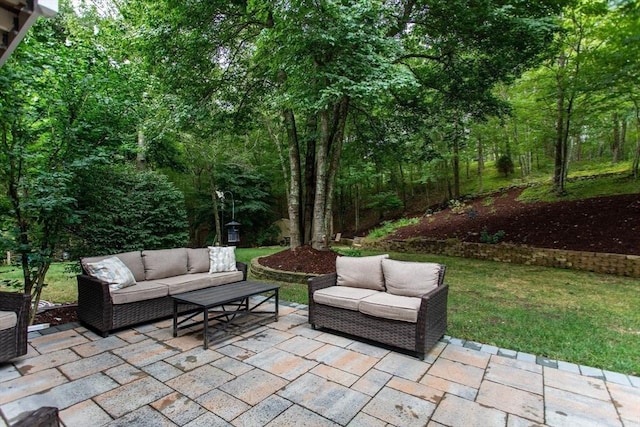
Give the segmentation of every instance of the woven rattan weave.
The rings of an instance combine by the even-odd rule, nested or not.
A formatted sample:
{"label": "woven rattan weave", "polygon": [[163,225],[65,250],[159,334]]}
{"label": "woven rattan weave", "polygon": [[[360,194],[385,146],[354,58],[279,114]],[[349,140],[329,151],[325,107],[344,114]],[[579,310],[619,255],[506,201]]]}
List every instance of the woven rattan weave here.
{"label": "woven rattan weave", "polygon": [[0,311],[12,311],[16,312],[17,318],[17,322],[16,326],[8,329],[0,330],[0,363],[9,360],[27,353],[27,341],[28,327],[30,308],[30,295],[26,294],[6,292],[0,292]]}

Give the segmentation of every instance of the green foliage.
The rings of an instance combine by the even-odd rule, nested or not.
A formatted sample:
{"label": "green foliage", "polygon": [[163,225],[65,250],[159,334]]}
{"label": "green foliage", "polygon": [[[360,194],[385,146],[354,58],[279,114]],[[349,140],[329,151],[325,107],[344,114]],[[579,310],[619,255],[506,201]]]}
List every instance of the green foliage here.
{"label": "green foliage", "polygon": [[412,225],[419,223],[419,218],[403,218],[396,221],[384,221],[381,226],[376,228],[369,233],[367,237],[369,239],[377,239],[385,236],[392,233],[394,231],[399,228]]}
{"label": "green foliage", "polygon": [[344,256],[356,257],[360,257],[364,255],[362,255],[362,250],[358,248],[354,247],[341,247],[339,248],[334,248],[335,251]]}
{"label": "green foliage", "polygon": [[488,232],[487,227],[483,227],[483,228],[480,234],[480,243],[496,244],[500,242],[504,238],[506,234],[502,229],[492,234]]}
{"label": "green foliage", "polygon": [[500,156],[496,162],[496,167],[498,171],[506,177],[513,173],[514,173],[515,169],[513,161],[510,156],[505,154],[505,155]]}
{"label": "green foliage", "polygon": [[368,208],[376,210],[382,213],[388,212],[402,207],[403,206],[402,202],[397,195],[393,192],[384,192],[378,194],[372,195],[369,197],[367,205]]}
{"label": "green foliage", "polygon": [[74,257],[113,253],[145,249],[159,249],[186,246],[188,241],[186,214],[183,195],[162,175],[153,171],[137,171],[130,167],[103,166],[95,168],[79,177],[84,190],[78,200],[80,222],[73,230],[74,238],[69,252]]}
{"label": "green foliage", "polygon": [[[566,186],[567,193],[561,200],[575,200],[610,195],[633,194],[638,193],[639,189],[639,185],[637,180],[627,174],[609,175],[600,176],[596,175],[577,178],[568,180]],[[543,201],[544,202],[557,201],[558,197],[553,191],[553,186],[549,183],[528,187],[518,196],[518,201],[529,202]]]}

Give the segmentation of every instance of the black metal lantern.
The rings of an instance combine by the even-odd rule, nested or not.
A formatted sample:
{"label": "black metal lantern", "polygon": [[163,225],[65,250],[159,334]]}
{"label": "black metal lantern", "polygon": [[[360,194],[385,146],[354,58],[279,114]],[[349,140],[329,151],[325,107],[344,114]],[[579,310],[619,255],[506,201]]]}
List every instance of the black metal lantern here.
{"label": "black metal lantern", "polygon": [[224,225],[227,227],[227,243],[231,244],[232,243],[239,243],[240,241],[239,226],[242,225],[234,220],[232,220],[232,221]]}

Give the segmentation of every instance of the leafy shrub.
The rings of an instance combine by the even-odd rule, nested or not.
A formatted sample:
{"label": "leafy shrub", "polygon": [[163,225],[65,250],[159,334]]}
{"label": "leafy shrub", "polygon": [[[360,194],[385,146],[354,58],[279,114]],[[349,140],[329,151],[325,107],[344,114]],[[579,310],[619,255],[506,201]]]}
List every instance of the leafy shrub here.
{"label": "leafy shrub", "polygon": [[469,208],[463,201],[457,200],[450,200],[448,204],[451,211],[452,212],[456,214],[462,214],[466,212]]}
{"label": "leafy shrub", "polygon": [[499,173],[504,174],[505,178],[510,174],[515,172],[514,164],[510,156],[506,155],[501,155],[496,162],[496,167]]}
{"label": "leafy shrub", "polygon": [[336,249],[336,253],[337,252],[342,255],[346,256],[355,257],[360,257],[362,256],[362,252],[360,249],[351,247],[349,248],[342,248]]}
{"label": "leafy shrub", "polygon": [[383,237],[390,234],[398,228],[411,225],[417,224],[420,220],[417,218],[403,218],[399,220],[394,222],[390,221],[386,221],[382,222],[381,226],[371,231],[367,237],[371,239],[375,239]]}
{"label": "leafy shrub", "polygon": [[94,169],[85,176],[81,177],[83,190],[78,199],[79,223],[74,225],[72,232],[72,246],[69,251],[72,258],[89,255],[108,254],[141,249],[159,249],[186,246],[188,239],[188,226],[183,194],[163,175],[153,171],[138,171],[130,167],[103,166]]}
{"label": "leafy shrub", "polygon": [[499,230],[499,231],[493,234],[490,234],[487,229],[487,227],[483,227],[483,228],[480,234],[480,243],[496,244],[500,242],[505,236],[506,234],[503,230]]}

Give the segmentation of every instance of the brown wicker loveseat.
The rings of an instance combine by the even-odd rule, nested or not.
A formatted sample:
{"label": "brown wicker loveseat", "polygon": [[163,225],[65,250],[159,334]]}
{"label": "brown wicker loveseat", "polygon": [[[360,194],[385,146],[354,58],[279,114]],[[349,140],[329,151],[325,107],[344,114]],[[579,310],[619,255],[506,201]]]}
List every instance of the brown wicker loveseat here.
{"label": "brown wicker loveseat", "polygon": [[4,362],[27,353],[27,340],[31,298],[29,294],[16,293],[10,292],[0,292],[0,362]]}
{"label": "brown wicker loveseat", "polygon": [[[133,325],[168,317],[173,314],[173,304],[171,295],[214,286],[246,280],[248,266],[244,263],[236,262],[232,247],[227,248],[183,248],[137,251],[81,259],[82,274],[77,276],[78,288],[78,319],[85,325],[105,336],[111,331]],[[223,262],[216,265],[216,256],[211,256],[214,250],[218,253],[226,254]],[[115,256],[124,266],[125,273],[113,274],[114,268],[123,268],[119,262],[113,263]],[[131,280],[122,285],[122,277],[132,275]],[[190,307],[181,305],[181,311],[188,311]],[[110,264],[105,266],[107,258]],[[101,274],[106,277],[98,278]]]}
{"label": "brown wicker loveseat", "polygon": [[390,260],[387,255],[366,257],[337,257],[335,273],[312,278],[308,280],[309,304],[309,321],[314,328],[322,327],[407,350],[421,359],[446,332],[448,287],[444,282],[445,266],[439,264]]}

